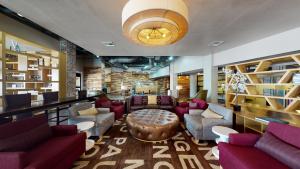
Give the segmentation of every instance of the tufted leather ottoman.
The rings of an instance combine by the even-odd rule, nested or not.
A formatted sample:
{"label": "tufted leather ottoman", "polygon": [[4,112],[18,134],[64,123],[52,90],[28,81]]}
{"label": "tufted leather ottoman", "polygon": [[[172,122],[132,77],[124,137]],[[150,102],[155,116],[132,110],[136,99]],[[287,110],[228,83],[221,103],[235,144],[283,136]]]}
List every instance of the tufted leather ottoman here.
{"label": "tufted leather ottoman", "polygon": [[128,115],[126,121],[128,129],[132,136],[138,139],[146,141],[156,141],[165,140],[170,138],[176,134],[178,125],[179,125],[179,120],[176,114],[173,113],[165,110],[153,109],[144,109],[142,110],[134,111]]}

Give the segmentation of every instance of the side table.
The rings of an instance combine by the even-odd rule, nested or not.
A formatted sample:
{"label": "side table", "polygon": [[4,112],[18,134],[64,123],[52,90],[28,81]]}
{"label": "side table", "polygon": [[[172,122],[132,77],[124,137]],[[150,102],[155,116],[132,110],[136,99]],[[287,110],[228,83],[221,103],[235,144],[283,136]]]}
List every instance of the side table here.
{"label": "side table", "polygon": [[95,141],[91,139],[87,139],[91,136],[91,132],[88,130],[94,127],[95,125],[96,124],[92,121],[85,121],[87,122],[83,122],[77,123],[77,127],[80,132],[86,132],[87,137],[86,142],[86,151],[90,150],[95,145]]}
{"label": "side table", "polygon": [[[229,139],[229,134],[234,133],[238,133],[237,131],[227,127],[221,126],[215,126],[213,127],[212,128],[212,132],[217,135],[221,137],[217,138],[216,138],[215,142],[218,144],[220,142],[224,142],[228,143]],[[218,159],[219,159],[219,151],[217,146],[216,146],[212,148],[212,152],[214,156]]]}

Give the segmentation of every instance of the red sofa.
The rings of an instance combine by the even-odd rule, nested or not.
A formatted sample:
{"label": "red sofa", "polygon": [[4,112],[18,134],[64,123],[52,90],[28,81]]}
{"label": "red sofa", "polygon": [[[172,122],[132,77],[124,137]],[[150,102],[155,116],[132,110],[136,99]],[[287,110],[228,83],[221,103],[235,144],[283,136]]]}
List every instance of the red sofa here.
{"label": "red sofa", "polygon": [[85,147],[86,133],[77,133],[77,125],[63,125],[50,127],[45,116],[37,116],[12,123],[8,123],[0,126],[0,168],[3,169],[64,169],[71,168],[74,161],[78,159],[85,151]]}
{"label": "red sofa", "polygon": [[[296,168],[300,168],[300,128],[295,127],[287,125],[276,123],[270,123],[267,128],[266,133],[262,137],[258,135],[252,134],[229,134],[229,143],[225,143],[221,142],[218,144],[219,154],[219,161],[223,169],[281,169]],[[271,137],[273,139],[268,139]]]}
{"label": "red sofa", "polygon": [[176,101],[174,97],[170,96],[155,96],[157,97],[156,102],[157,100],[156,104],[148,104],[148,96],[146,95],[138,95],[136,96],[132,96],[127,98],[126,101],[127,106],[127,110],[129,113],[137,110],[146,109],[160,109],[169,111],[174,112],[174,109],[176,105]]}
{"label": "red sofa", "polygon": [[110,112],[114,112],[115,116],[115,120],[117,120],[123,117],[123,115],[125,111],[125,107],[123,102],[117,101],[111,101],[109,98],[105,97],[102,97],[98,98],[95,102],[95,107],[98,108],[109,108],[110,110]]}
{"label": "red sofa", "polygon": [[196,107],[191,107],[189,103],[190,102],[184,102],[178,103],[178,106],[176,106],[175,111],[180,120],[183,121],[184,117],[184,114],[188,114],[190,109],[197,109],[204,110],[208,108],[208,103],[207,105],[206,101],[199,99],[192,99],[190,103],[196,103]]}

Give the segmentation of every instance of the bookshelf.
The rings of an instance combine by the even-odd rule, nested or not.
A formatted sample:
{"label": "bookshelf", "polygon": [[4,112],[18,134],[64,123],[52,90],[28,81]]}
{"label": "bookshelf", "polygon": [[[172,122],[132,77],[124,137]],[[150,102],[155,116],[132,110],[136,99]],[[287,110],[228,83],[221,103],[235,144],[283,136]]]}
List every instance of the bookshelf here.
{"label": "bookshelf", "polygon": [[[0,85],[2,89],[1,92],[1,98],[3,94],[16,94],[31,93],[32,97],[32,101],[42,100],[42,92],[59,91],[61,98],[65,92],[64,89],[60,83],[60,75],[65,75],[60,71],[63,66],[65,66],[65,62],[61,59],[65,59],[64,54],[54,50],[44,47],[40,45],[0,31],[0,48],[1,52],[0,56],[1,66],[1,71],[0,75],[1,83]],[[59,63],[62,61],[62,64]]]}
{"label": "bookshelf", "polygon": [[[226,66],[226,68],[235,71],[237,71],[245,75],[247,79],[246,89],[244,93],[240,93],[236,96],[232,89],[226,90],[226,106],[230,107],[237,101],[247,113],[242,113],[237,115],[237,121],[241,122],[243,120],[244,127],[257,131],[263,132],[264,127],[261,123],[256,121],[254,117],[262,116],[272,117],[287,121],[292,125],[300,126],[300,113],[298,113],[300,109],[300,83],[297,79],[293,81],[293,77],[300,73],[300,54],[291,54],[282,56],[263,59],[248,62],[244,62]],[[225,77],[225,82],[229,84],[233,83],[233,78]]]}
{"label": "bookshelf", "polygon": [[223,71],[223,67],[218,67],[218,103],[221,104],[225,104],[225,90],[223,86],[224,83],[225,85],[225,73]]}
{"label": "bookshelf", "polygon": [[204,74],[202,73],[197,73],[197,92],[204,90],[203,89],[204,83],[203,85],[204,79]]}

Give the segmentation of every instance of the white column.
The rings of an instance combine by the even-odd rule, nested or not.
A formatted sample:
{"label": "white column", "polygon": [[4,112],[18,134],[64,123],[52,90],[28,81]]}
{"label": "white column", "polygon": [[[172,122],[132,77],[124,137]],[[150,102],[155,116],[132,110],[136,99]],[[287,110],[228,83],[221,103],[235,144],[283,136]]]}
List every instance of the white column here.
{"label": "white column", "polygon": [[197,91],[197,74],[191,74],[190,77],[190,97],[192,97],[196,95]]}
{"label": "white column", "polygon": [[177,74],[175,73],[174,66],[174,62],[173,62],[171,63],[170,64],[170,72],[169,70],[170,74],[170,86],[171,96],[175,97],[176,98],[178,97],[178,93],[176,89],[177,83]]}
{"label": "white column", "polygon": [[213,54],[209,56],[205,59],[204,69],[203,67],[204,75],[204,89],[208,90],[207,101],[215,103],[217,103],[217,92],[218,82],[217,84],[218,78],[218,68],[213,66]]}

